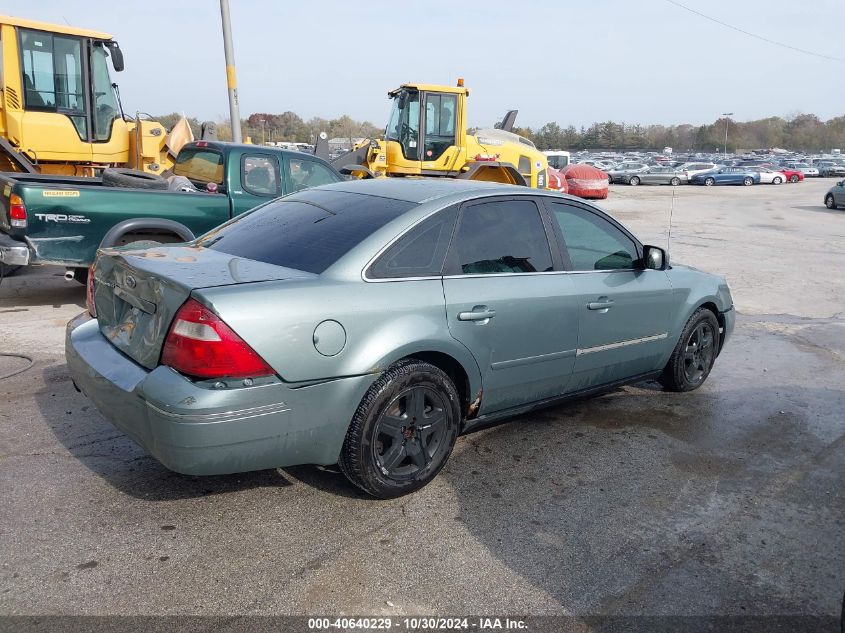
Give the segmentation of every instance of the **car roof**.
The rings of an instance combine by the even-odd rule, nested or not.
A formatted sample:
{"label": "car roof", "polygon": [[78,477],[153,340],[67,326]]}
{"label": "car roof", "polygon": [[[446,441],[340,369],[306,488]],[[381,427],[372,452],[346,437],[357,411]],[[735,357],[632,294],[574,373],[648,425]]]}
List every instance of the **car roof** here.
{"label": "car roof", "polygon": [[524,194],[526,187],[481,181],[463,180],[452,178],[426,178],[406,177],[404,178],[376,178],[344,181],[322,186],[323,189],[390,198],[419,204],[455,195],[483,192],[488,194],[503,193],[514,193],[516,188]]}

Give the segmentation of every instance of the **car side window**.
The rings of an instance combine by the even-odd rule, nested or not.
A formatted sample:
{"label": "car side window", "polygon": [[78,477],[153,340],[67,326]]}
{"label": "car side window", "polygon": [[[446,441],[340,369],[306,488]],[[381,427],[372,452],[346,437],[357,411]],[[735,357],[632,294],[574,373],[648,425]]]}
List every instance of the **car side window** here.
{"label": "car side window", "polygon": [[287,162],[288,164],[291,187],[291,192],[321,185],[333,183],[339,180],[336,174],[327,167],[313,160],[296,158],[289,158]]}
{"label": "car side window", "polygon": [[509,199],[472,204],[463,208],[457,231],[453,243],[453,254],[450,261],[452,272],[459,274],[491,274],[544,272],[554,270],[547,235],[537,205],[534,201]]}
{"label": "car side window", "polygon": [[242,162],[242,185],[244,190],[254,195],[275,197],[281,194],[278,175],[278,163],[275,157],[264,155],[244,155]]}
{"label": "car side window", "polygon": [[549,206],[551,211],[560,228],[566,249],[569,255],[573,270],[580,271],[628,269],[635,268],[635,262],[639,259],[636,244],[623,232],[607,220],[594,213],[581,208],[562,203],[553,202]]}
{"label": "car side window", "polygon": [[372,264],[367,272],[367,276],[372,279],[380,279],[437,276],[441,275],[447,251],[457,216],[457,208],[453,207],[437,213],[413,227],[395,242]]}

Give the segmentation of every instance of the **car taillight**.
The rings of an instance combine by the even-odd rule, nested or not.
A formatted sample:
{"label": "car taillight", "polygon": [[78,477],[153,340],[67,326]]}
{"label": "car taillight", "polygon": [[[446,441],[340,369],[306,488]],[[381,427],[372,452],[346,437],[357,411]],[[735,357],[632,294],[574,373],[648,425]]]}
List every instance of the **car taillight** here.
{"label": "car taillight", "polygon": [[27,214],[24,202],[21,197],[13,193],[10,197],[9,215],[11,223],[11,227],[16,228],[27,228]]}
{"label": "car taillight", "polygon": [[95,264],[88,268],[88,274],[86,284],[86,307],[88,312],[92,317],[96,318],[97,314],[94,298],[94,278]]}
{"label": "car taillight", "polygon": [[166,338],[160,362],[188,376],[199,378],[242,378],[272,375],[276,372],[219,317],[204,305],[193,299],[188,299],[177,312]]}

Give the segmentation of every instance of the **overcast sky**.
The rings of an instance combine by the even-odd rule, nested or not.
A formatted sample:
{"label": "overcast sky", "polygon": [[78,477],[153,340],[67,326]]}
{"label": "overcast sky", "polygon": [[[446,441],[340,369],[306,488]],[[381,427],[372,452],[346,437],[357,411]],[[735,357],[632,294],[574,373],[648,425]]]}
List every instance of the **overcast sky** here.
{"label": "overcast sky", "polygon": [[[809,111],[827,119],[845,113],[845,64],[788,50],[733,31],[661,0],[503,1],[468,2],[432,0],[307,1],[230,0],[242,117],[254,112],[279,113],[290,109],[305,118],[317,116],[333,118],[345,113],[383,126],[389,109],[385,92],[404,82],[452,83],[461,76],[471,89],[469,123],[475,126],[491,125],[508,109],[519,108],[518,125],[537,127],[549,121],[578,126],[604,120],[665,124],[713,122],[723,112],[733,112],[737,121]],[[3,0],[0,13],[100,30],[114,34],[125,54],[126,70],[116,76],[127,113],[139,110],[155,114],[179,111],[205,119],[220,119],[228,115],[219,0],[116,2],[64,0]],[[760,36],[833,57],[845,58],[842,0],[710,0],[706,3],[684,0],[684,4]]]}

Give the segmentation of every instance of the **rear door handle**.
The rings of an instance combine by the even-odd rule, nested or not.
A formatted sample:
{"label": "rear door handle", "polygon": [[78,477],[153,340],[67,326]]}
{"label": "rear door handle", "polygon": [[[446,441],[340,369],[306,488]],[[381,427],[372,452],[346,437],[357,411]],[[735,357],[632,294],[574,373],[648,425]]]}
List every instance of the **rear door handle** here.
{"label": "rear door handle", "polygon": [[487,308],[487,306],[475,306],[472,311],[460,312],[458,315],[458,321],[485,321],[494,317],[496,313],[495,310]]}
{"label": "rear door handle", "polygon": [[586,307],[590,310],[601,311],[605,312],[613,306],[614,302],[610,300],[605,297],[600,297],[598,301],[588,303]]}

